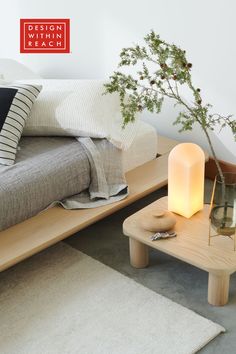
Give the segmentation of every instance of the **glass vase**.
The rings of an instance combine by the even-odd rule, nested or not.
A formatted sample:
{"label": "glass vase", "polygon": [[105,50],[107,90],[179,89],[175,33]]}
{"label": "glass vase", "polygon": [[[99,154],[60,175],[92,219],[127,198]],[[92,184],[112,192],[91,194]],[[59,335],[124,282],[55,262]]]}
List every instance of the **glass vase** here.
{"label": "glass vase", "polygon": [[218,174],[215,178],[211,200],[210,213],[209,240],[209,246],[212,237],[219,236],[225,236],[231,238],[234,242],[234,252],[236,247],[236,173],[223,173],[224,179],[223,182]]}

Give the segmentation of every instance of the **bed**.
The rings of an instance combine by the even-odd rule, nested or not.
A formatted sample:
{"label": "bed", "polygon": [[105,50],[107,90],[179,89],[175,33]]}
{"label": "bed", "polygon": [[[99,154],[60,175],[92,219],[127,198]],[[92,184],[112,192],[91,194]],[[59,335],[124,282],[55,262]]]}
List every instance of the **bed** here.
{"label": "bed", "polygon": [[[23,221],[0,232],[0,271],[4,270],[24,259],[75,233],[89,225],[109,215],[167,184],[167,164],[169,151],[179,142],[156,135],[155,129],[146,125],[142,132],[144,133],[139,132],[136,139],[131,146],[122,157],[123,161],[123,165],[126,171],[126,177],[129,188],[129,196],[121,201],[95,208],[79,210],[66,210],[59,206],[54,207],[43,211]],[[142,150],[142,161],[138,155],[138,149]],[[143,149],[143,138],[146,142],[144,151]]]}
{"label": "bed", "polygon": [[[74,138],[30,137],[24,137],[20,142],[20,150],[17,154],[17,164],[9,167],[13,172],[13,207],[9,202],[11,198],[6,194],[2,200],[6,204],[4,212],[8,214],[1,227],[5,229],[0,232],[0,272],[24,259],[42,250],[135,201],[157,189],[167,184],[167,164],[169,152],[178,142],[157,135],[155,129],[148,124],[142,123],[133,141],[131,132],[127,134],[126,144],[131,137],[132,143],[126,151],[122,151],[121,158],[123,168],[129,189],[129,196],[113,203],[94,208],[75,210],[66,210],[59,206],[44,209],[55,199],[59,200],[71,194],[78,193],[78,184],[66,183],[74,178],[78,181],[79,176],[76,167],[78,163],[83,165],[84,172],[89,170],[88,161],[82,152],[78,150],[78,145]],[[42,83],[46,90],[53,90],[49,101],[48,91],[41,96],[38,102],[38,114],[48,112],[50,120],[57,110],[57,105],[74,89],[77,84],[69,81],[60,82],[56,80],[46,81]],[[39,80],[39,76],[21,65],[8,59],[0,60],[0,66],[2,77],[8,81],[19,79]],[[98,113],[97,106],[101,103],[94,95],[95,109],[87,111],[86,105],[91,103],[91,99],[82,92],[83,101],[77,99],[77,104],[71,112],[71,103],[64,105],[61,110],[62,118],[61,123],[68,124],[67,115],[71,120],[70,112],[75,114],[75,123],[78,111],[83,115],[93,113],[90,117],[92,122],[94,113]],[[6,193],[6,182],[9,177],[8,172],[2,168],[0,188],[0,193]],[[51,186],[57,174],[56,189],[53,195]],[[42,111],[40,101],[44,99],[49,102]],[[89,182],[85,180],[79,188],[83,189],[87,187]],[[23,191],[17,200],[14,192]],[[111,131],[116,133],[120,123]],[[69,159],[72,151],[76,159]],[[21,167],[24,172],[24,181],[22,181]],[[27,159],[28,171],[23,163]],[[34,176],[33,181],[30,175],[34,169]],[[37,198],[41,192],[44,198]],[[110,109],[105,112],[110,116]],[[35,194],[35,186],[39,188]],[[51,167],[49,161],[54,161]],[[17,187],[18,179],[21,183]],[[19,207],[23,209],[19,214]]]}

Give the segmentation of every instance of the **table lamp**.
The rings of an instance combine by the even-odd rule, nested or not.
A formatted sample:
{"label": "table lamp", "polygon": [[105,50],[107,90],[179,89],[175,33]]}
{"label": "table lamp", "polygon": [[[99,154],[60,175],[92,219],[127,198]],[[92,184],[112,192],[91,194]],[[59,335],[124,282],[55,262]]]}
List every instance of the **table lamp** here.
{"label": "table lamp", "polygon": [[204,198],[204,180],[205,158],[204,152],[198,145],[191,143],[181,143],[173,148],[169,155],[168,164],[168,210],[188,218],[203,208]]}

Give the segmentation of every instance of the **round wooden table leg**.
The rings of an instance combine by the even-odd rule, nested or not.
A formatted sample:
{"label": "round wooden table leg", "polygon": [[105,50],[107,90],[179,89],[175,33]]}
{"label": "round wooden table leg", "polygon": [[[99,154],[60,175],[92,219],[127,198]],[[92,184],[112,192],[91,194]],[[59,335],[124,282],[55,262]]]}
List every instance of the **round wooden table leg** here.
{"label": "round wooden table leg", "polygon": [[132,238],[129,238],[130,256],[130,262],[133,267],[138,268],[144,268],[148,266],[149,259],[148,252],[148,246]]}
{"label": "round wooden table leg", "polygon": [[209,273],[208,284],[208,300],[209,304],[216,306],[221,306],[225,305],[228,301],[229,287],[230,275],[228,274],[219,275],[211,273]]}

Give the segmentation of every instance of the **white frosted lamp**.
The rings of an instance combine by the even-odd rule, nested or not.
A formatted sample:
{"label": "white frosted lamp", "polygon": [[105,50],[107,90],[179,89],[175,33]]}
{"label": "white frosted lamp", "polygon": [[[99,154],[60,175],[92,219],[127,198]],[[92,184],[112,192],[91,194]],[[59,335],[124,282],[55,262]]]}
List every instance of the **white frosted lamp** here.
{"label": "white frosted lamp", "polygon": [[168,210],[189,218],[194,214],[203,208],[204,198],[204,180],[205,158],[204,152],[198,145],[191,143],[182,143],[173,148],[169,155],[168,164]]}

